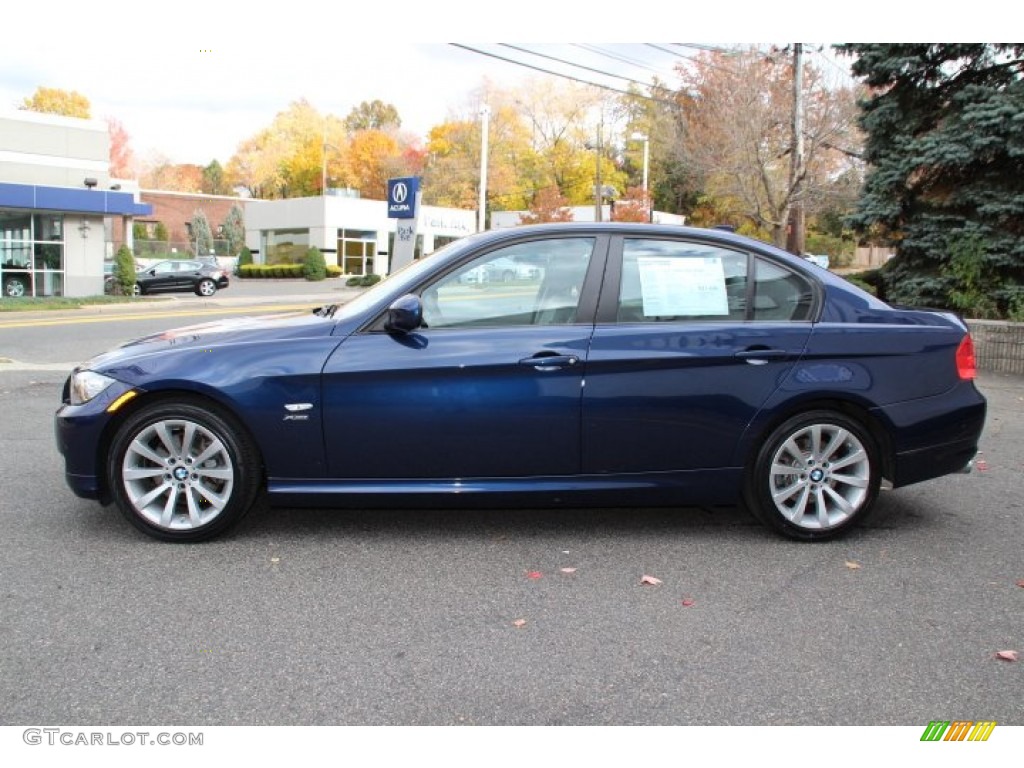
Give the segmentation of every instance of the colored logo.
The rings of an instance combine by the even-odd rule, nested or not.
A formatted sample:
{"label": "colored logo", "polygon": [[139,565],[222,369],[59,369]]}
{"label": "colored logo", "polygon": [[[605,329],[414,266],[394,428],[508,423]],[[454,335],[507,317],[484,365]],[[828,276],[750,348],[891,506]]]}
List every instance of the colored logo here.
{"label": "colored logo", "polygon": [[997,723],[993,721],[930,721],[921,737],[920,741],[987,741]]}
{"label": "colored logo", "polygon": [[409,219],[416,218],[416,195],[419,190],[419,177],[405,177],[404,178],[392,179],[388,181],[388,218]]}

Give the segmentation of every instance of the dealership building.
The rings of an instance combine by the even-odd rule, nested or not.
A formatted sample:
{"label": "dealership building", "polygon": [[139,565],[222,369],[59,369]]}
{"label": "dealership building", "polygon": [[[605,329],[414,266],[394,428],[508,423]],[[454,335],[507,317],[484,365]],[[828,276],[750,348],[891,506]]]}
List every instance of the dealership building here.
{"label": "dealership building", "polygon": [[112,179],[109,174],[109,132],[105,122],[20,111],[0,112],[0,285],[3,297],[30,296],[81,296],[103,294],[103,262],[109,257],[115,229],[121,241],[131,244],[132,217],[149,214],[152,207],[138,202],[137,193],[121,188],[128,183]]}
{"label": "dealership building", "polygon": [[[388,218],[387,201],[363,199],[344,194],[344,190],[329,190],[328,196],[268,200],[247,200],[245,208],[246,246],[252,251],[254,263],[272,264],[301,262],[304,254],[312,246],[323,253],[328,264],[337,264],[346,275],[388,274],[397,228],[396,219]],[[476,211],[421,205],[418,218],[415,256],[427,255],[447,243],[475,232],[477,228]]]}

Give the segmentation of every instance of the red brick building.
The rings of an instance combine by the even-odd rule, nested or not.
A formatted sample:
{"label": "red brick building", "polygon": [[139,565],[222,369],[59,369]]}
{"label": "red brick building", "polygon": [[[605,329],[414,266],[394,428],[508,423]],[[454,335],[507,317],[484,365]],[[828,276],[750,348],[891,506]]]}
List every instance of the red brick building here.
{"label": "red brick building", "polygon": [[[139,201],[152,206],[152,215],[135,217],[134,222],[145,226],[150,237],[155,237],[157,224],[162,223],[168,235],[169,245],[183,251],[188,250],[192,241],[189,224],[197,209],[204,212],[214,238],[219,240],[219,231],[233,205],[241,205],[244,215],[245,205],[249,200],[241,197],[149,190],[141,190],[139,196]],[[115,233],[114,251],[120,246],[120,233]]]}

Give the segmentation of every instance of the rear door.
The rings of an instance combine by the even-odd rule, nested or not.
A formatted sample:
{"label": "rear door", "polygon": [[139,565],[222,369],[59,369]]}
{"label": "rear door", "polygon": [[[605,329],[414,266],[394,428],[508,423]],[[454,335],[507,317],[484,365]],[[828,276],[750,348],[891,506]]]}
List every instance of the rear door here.
{"label": "rear door", "polygon": [[583,437],[582,464],[584,473],[628,473],[723,468],[737,465],[736,445],[745,428],[805,350],[817,301],[817,289],[805,276],[763,257],[694,240],[630,237],[613,241],[587,368],[583,405]]}

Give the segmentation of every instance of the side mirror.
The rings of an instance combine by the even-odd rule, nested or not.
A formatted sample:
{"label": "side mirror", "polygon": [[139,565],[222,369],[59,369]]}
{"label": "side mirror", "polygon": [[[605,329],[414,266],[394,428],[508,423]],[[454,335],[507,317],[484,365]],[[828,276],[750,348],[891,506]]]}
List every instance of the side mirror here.
{"label": "side mirror", "polygon": [[423,319],[423,307],[420,297],[412,294],[407,294],[394,301],[388,309],[385,327],[389,332],[405,334],[422,327]]}

